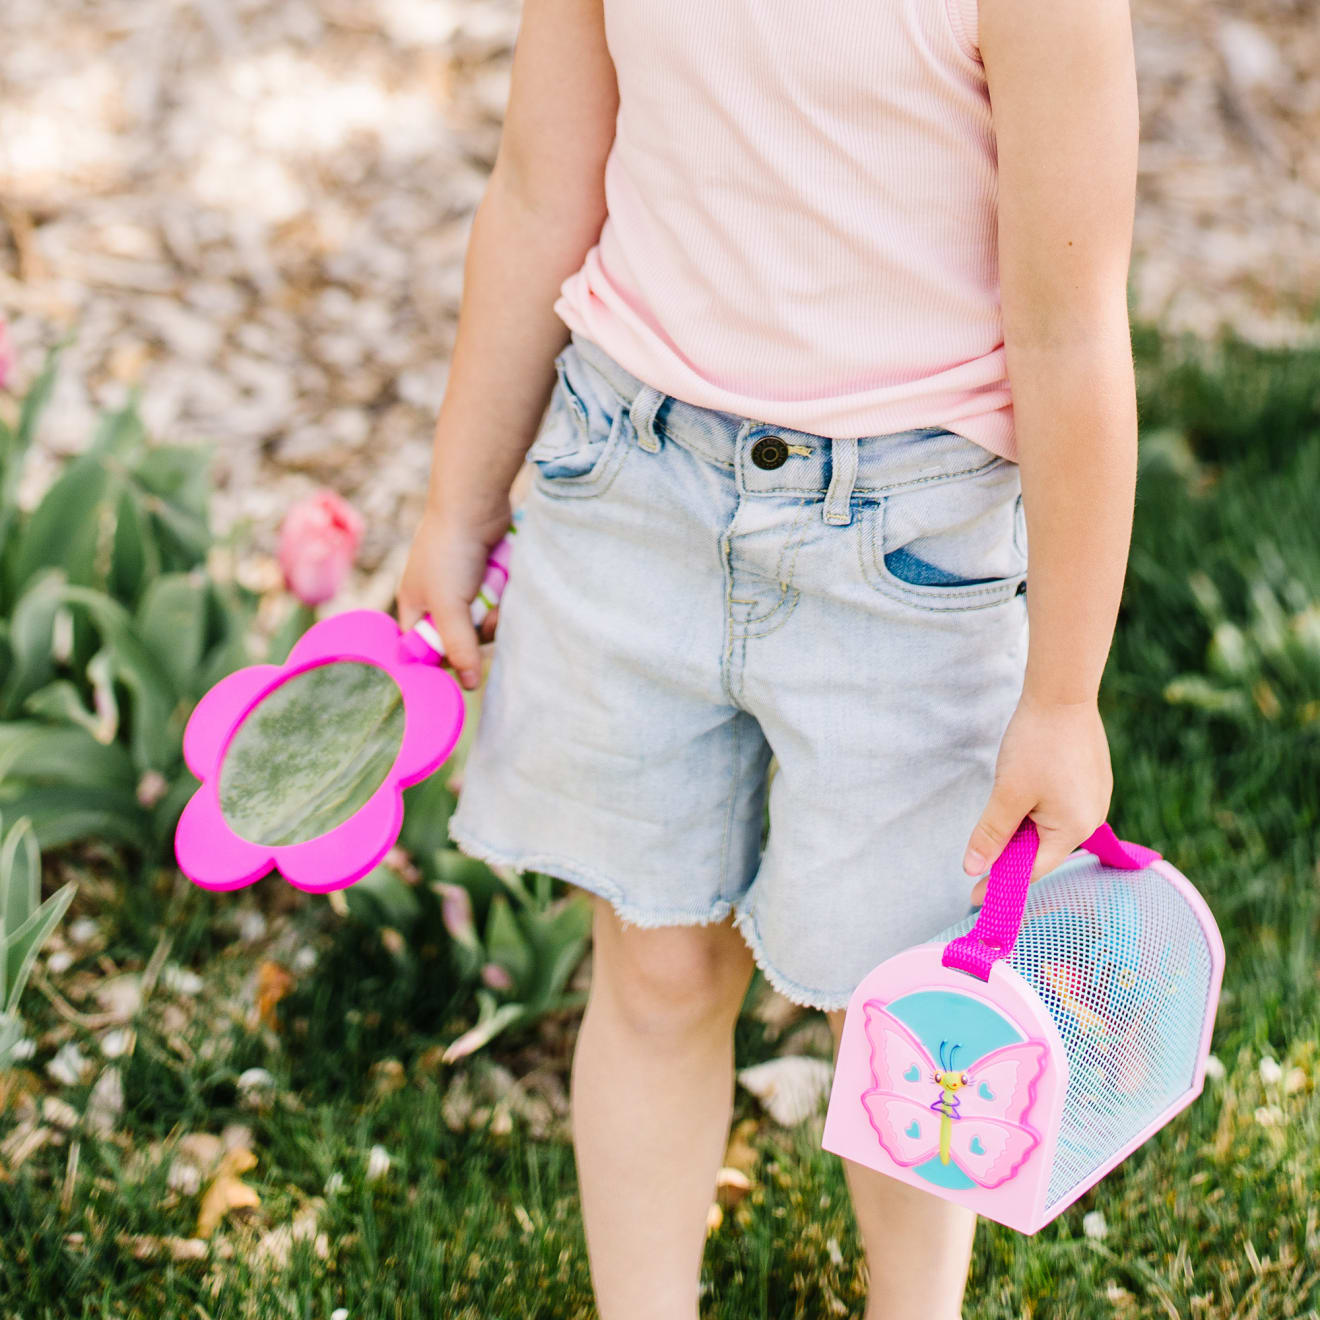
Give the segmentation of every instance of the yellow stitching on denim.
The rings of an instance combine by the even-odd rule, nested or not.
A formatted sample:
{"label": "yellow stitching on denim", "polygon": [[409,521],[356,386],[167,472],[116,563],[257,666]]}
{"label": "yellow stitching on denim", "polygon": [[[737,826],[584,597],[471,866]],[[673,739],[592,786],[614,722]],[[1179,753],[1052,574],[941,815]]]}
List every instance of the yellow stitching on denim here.
{"label": "yellow stitching on denim", "polygon": [[[745,629],[748,625],[764,621],[774,615],[783,605],[792,583],[792,574],[795,569],[797,555],[805,539],[805,532],[808,521],[806,510],[807,500],[805,496],[798,504],[798,511],[784,541],[776,569],[776,576],[780,589],[779,599],[764,613],[741,620],[741,626]],[[792,547],[792,558],[785,576],[785,559]],[[751,635],[764,635],[762,632]]]}

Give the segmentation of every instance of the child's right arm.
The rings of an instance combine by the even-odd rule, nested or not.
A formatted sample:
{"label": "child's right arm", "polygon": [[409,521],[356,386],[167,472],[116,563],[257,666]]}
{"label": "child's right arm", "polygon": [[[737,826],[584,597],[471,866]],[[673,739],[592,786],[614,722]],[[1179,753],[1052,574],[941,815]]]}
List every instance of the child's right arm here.
{"label": "child's right arm", "polygon": [[579,268],[605,219],[604,166],[615,132],[618,92],[604,31],[603,0],[525,0],[512,64],[510,92],[501,140],[486,192],[473,218],[464,268],[463,293],[448,378],[435,429],[433,458],[426,502],[396,594],[398,620],[405,630],[429,611],[462,684],[471,689],[479,680],[478,640],[468,607],[478,591],[489,552],[510,522],[509,490],[539,426],[555,377],[552,360],[568,340],[568,329],[551,309],[563,280]]}

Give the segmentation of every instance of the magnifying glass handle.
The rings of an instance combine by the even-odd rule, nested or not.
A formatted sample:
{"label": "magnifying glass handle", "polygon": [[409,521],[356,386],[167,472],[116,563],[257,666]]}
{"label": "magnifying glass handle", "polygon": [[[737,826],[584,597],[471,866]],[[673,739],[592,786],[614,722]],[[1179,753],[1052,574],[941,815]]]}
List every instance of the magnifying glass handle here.
{"label": "magnifying glass handle", "polygon": [[[508,566],[512,551],[512,538],[516,535],[523,511],[517,509],[509,529],[490,552],[485,575],[470,608],[470,616],[474,627],[478,627],[500,600],[509,576]],[[428,612],[407,632],[401,644],[415,659],[444,658],[445,652],[443,642]]]}

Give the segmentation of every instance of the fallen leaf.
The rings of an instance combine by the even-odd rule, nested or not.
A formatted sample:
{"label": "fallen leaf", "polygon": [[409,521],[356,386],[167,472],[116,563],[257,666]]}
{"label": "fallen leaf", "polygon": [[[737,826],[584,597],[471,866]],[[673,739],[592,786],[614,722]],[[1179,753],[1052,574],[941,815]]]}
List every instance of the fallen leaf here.
{"label": "fallen leaf", "polygon": [[738,1074],[738,1079],[760,1102],[774,1120],[784,1126],[793,1126],[814,1115],[828,1094],[833,1074],[832,1065],[823,1059],[794,1055],[774,1059],[742,1070]]}
{"label": "fallen leaf", "polygon": [[176,1262],[192,1261],[205,1259],[210,1249],[209,1244],[201,1238],[183,1238],[174,1236],[133,1235],[122,1233],[116,1235],[116,1244],[129,1251],[137,1260],[152,1260],[164,1257]]}
{"label": "fallen leaf", "polygon": [[193,1196],[199,1192],[203,1183],[216,1170],[224,1153],[224,1148],[220,1138],[208,1133],[188,1133],[179,1139],[167,1176],[167,1187],[185,1196]]}
{"label": "fallen leaf", "polygon": [[291,973],[281,964],[271,960],[265,960],[258,966],[256,994],[257,1016],[259,1023],[274,1031],[278,1030],[277,1006],[293,989],[295,982]]}
{"label": "fallen leaf", "polygon": [[83,1082],[94,1066],[91,1060],[85,1056],[72,1041],[65,1043],[46,1065],[46,1071],[55,1081],[68,1086],[76,1086]]}
{"label": "fallen leaf", "polygon": [[55,1137],[55,1129],[30,1120],[24,1120],[14,1129],[0,1146],[0,1177],[5,1178],[16,1171],[37,1151]]}
{"label": "fallen leaf", "polygon": [[734,1126],[726,1151],[723,1163],[725,1167],[735,1169],[751,1177],[759,1161],[759,1152],[752,1142],[760,1129],[760,1122],[753,1117],[742,1120]]}
{"label": "fallen leaf", "polygon": [[257,1192],[242,1181],[240,1175],[254,1168],[258,1161],[249,1149],[240,1147],[227,1152],[221,1161],[215,1176],[202,1197],[195,1234],[197,1238],[208,1239],[222,1218],[233,1210],[258,1207],[261,1203]]}
{"label": "fallen leaf", "polygon": [[403,1065],[399,1060],[390,1058],[379,1061],[372,1065],[369,1074],[372,1080],[375,1095],[382,1098],[404,1087],[407,1080]]}
{"label": "fallen leaf", "polygon": [[33,1105],[34,1099],[40,1092],[42,1085],[37,1075],[28,1069],[15,1068],[0,1070],[0,1115],[12,1107],[16,1111]]}
{"label": "fallen leaf", "polygon": [[141,976],[137,973],[123,973],[100,980],[94,991],[95,999],[106,1012],[126,1021],[134,1016],[140,1008],[142,1001]]}
{"label": "fallen leaf", "polygon": [[256,1245],[252,1261],[260,1268],[282,1270],[288,1268],[294,1243],[301,1241],[309,1241],[318,1259],[327,1259],[329,1254],[328,1234],[317,1230],[319,1213],[325,1202],[314,1198],[296,1213],[291,1223],[277,1226],[263,1233]]}
{"label": "fallen leaf", "polygon": [[77,1126],[79,1121],[79,1114],[71,1105],[55,1096],[45,1096],[41,1102],[41,1114],[43,1119],[53,1127],[70,1131]]}
{"label": "fallen leaf", "polygon": [[751,1190],[752,1184],[750,1178],[740,1170],[724,1167],[718,1171],[716,1181],[716,1200],[725,1210],[735,1208]]}
{"label": "fallen leaf", "polygon": [[765,1025],[766,1029],[765,1035],[768,1040],[776,1040],[787,1027],[801,1018],[807,1011],[804,1007],[778,993],[766,983],[762,992],[752,1008],[751,1016]]}
{"label": "fallen leaf", "polygon": [[91,1092],[84,1116],[90,1131],[104,1137],[114,1130],[123,1111],[124,1097],[122,1077],[118,1067],[107,1067],[101,1074]]}

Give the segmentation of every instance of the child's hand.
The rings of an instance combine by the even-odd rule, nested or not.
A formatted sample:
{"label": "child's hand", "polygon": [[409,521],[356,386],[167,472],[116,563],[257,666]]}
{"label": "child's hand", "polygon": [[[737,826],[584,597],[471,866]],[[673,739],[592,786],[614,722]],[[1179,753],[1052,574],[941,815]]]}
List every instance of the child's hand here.
{"label": "child's hand", "polygon": [[[1033,883],[1060,863],[1107,819],[1112,791],[1112,770],[1106,734],[1095,702],[1057,703],[1037,701],[1023,694],[1001,741],[991,797],[969,840],[963,868],[972,876],[987,872],[1025,816],[1031,815],[1041,840],[1030,878]],[[983,902],[987,881],[983,878],[972,888],[972,903]]]}
{"label": "child's hand", "polygon": [[470,607],[482,583],[490,551],[510,527],[511,507],[507,498],[494,514],[479,518],[461,517],[428,502],[417,529],[396,593],[397,616],[402,629],[410,628],[428,612],[444,644],[447,660],[464,688],[473,689],[481,682],[479,643],[493,639],[499,609],[495,609],[483,620],[480,638],[471,621]]}

